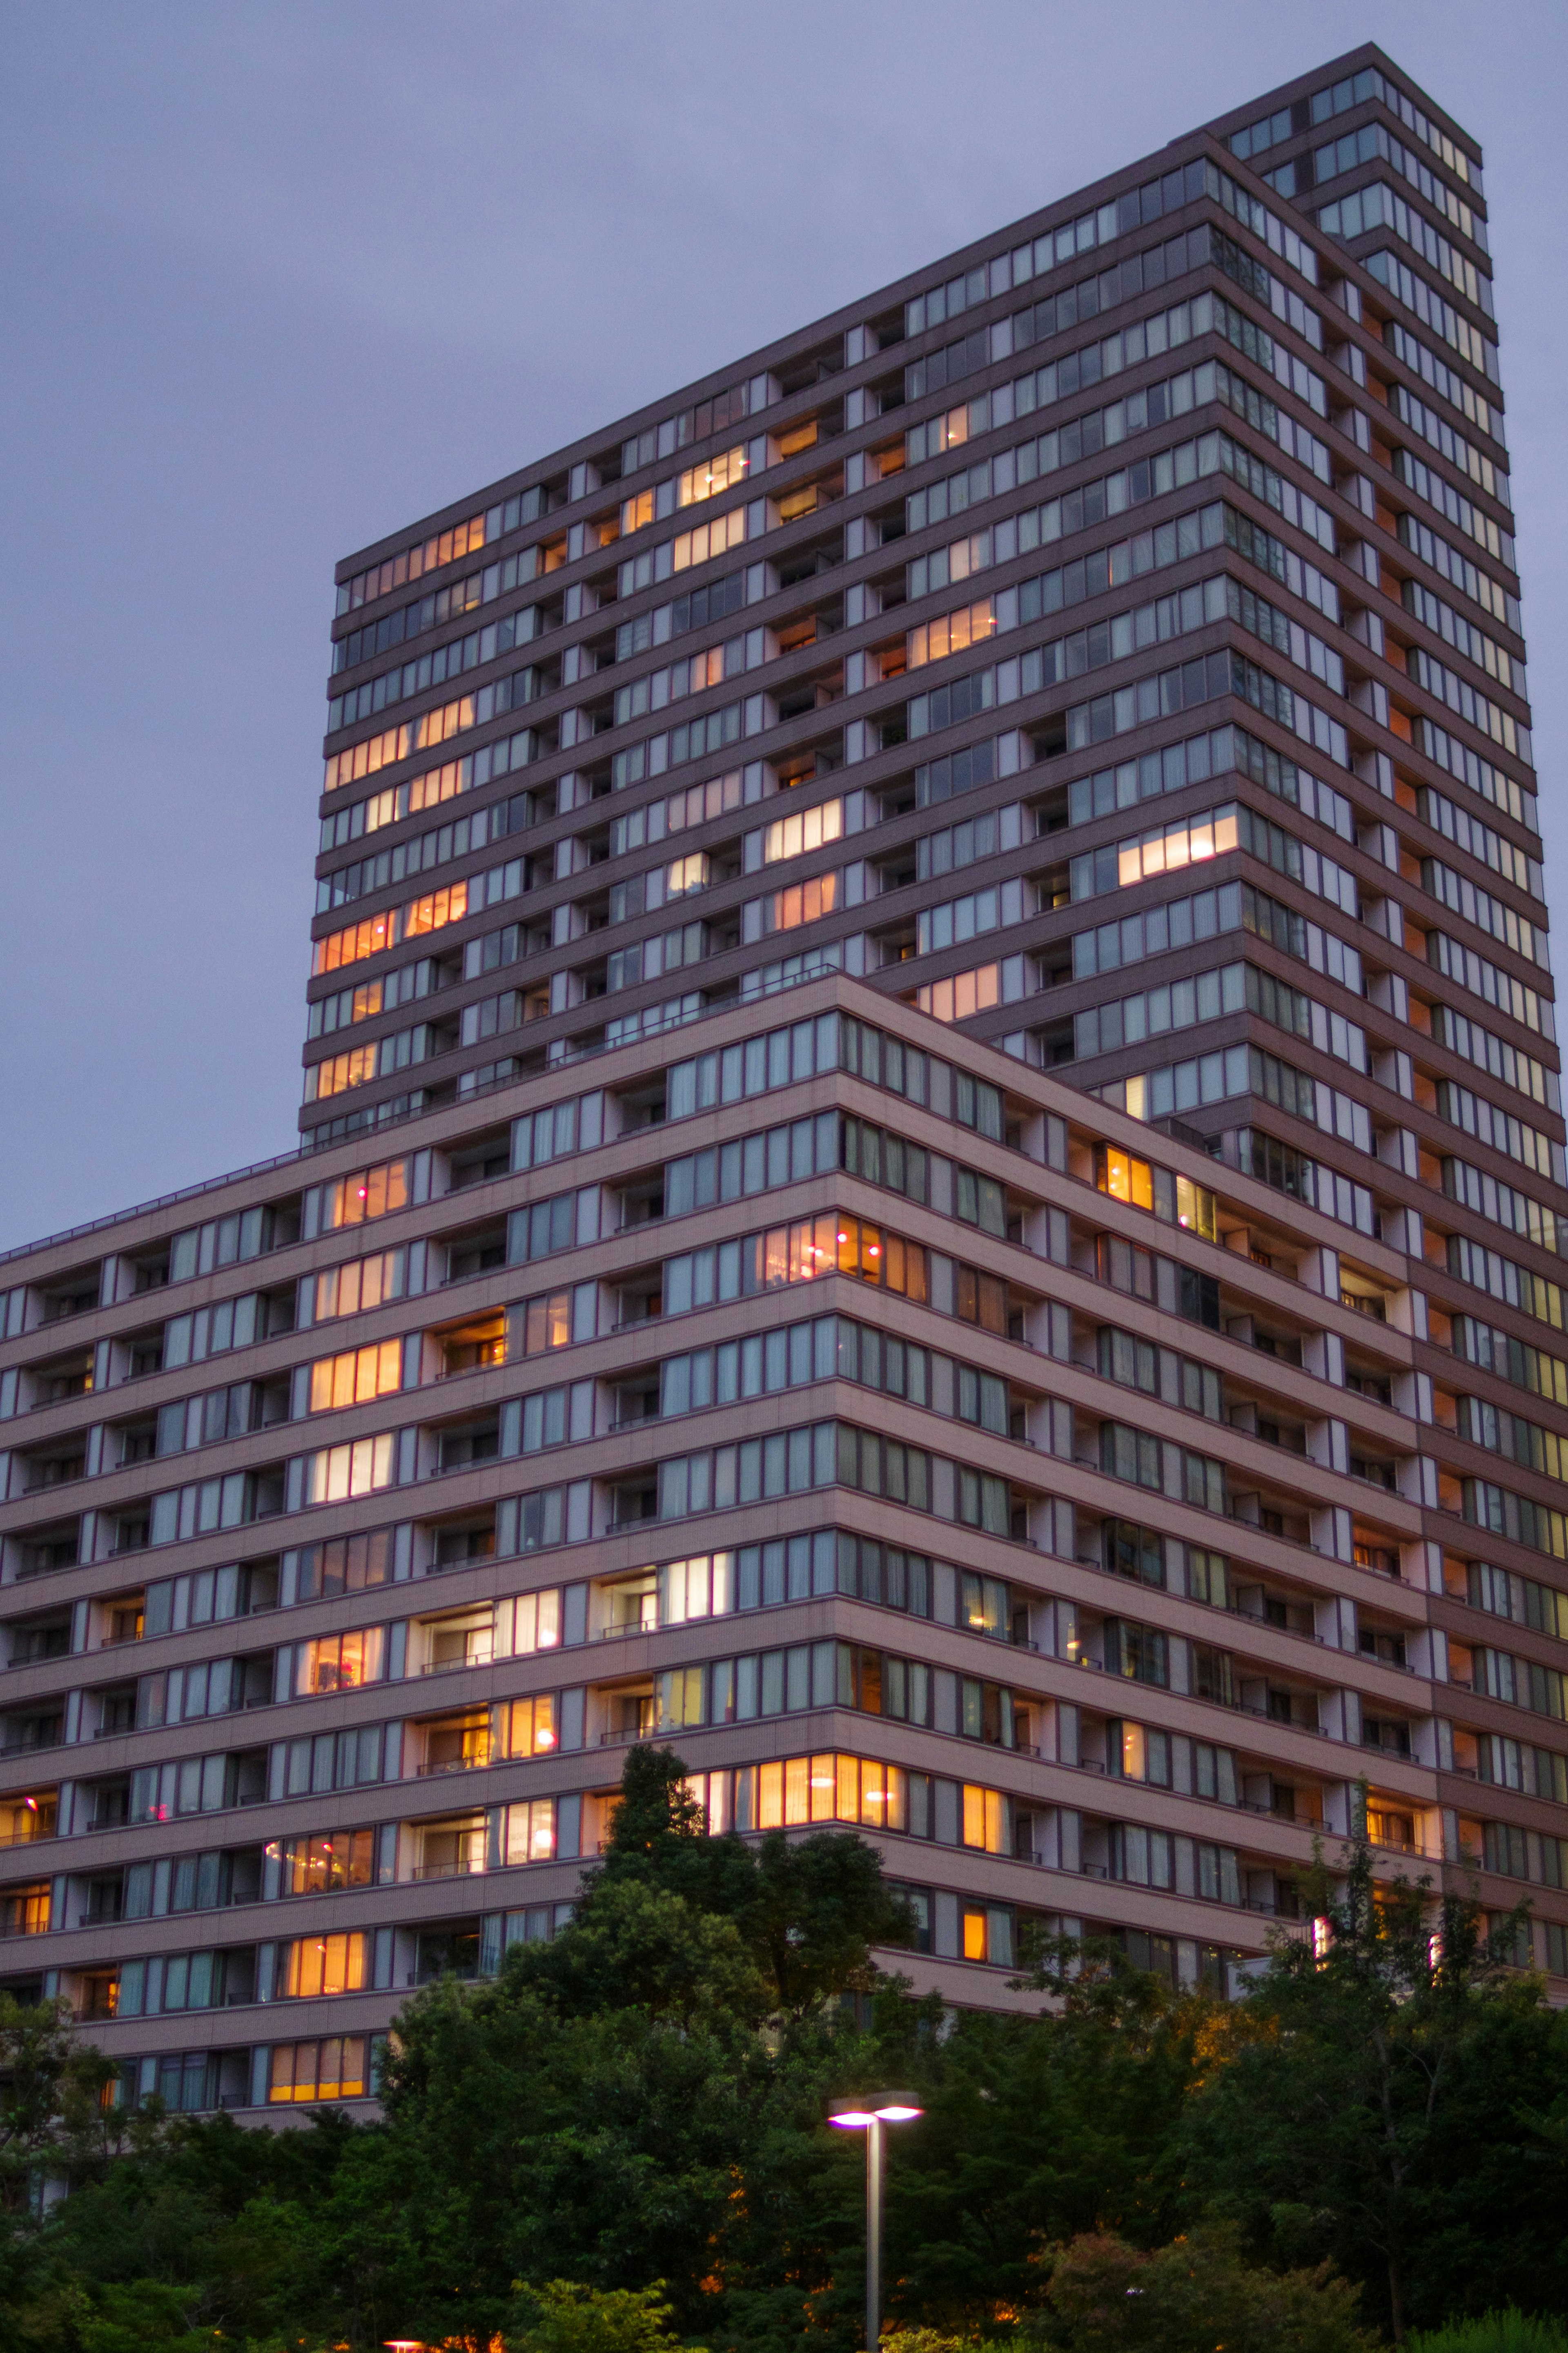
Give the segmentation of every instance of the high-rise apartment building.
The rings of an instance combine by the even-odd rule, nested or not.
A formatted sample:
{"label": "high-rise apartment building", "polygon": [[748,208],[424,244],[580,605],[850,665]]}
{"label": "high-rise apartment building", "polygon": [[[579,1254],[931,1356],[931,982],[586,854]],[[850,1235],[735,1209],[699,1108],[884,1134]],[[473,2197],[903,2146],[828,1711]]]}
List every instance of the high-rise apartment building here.
{"label": "high-rise apartment building", "polygon": [[1568,1191],[1484,198],[1475,143],[1367,48],[364,551],[339,580],[300,1153],[13,1255],[0,1271],[5,1820],[0,1982],[70,1998],[140,2094],[266,2116],[370,2091],[375,2039],[413,1985],[555,1931],[633,1740],[677,1744],[716,1828],[858,1824],[915,1900],[922,1949],[900,1964],[961,2003],[1002,2002],[1024,1920],[1110,1935],[1173,1978],[1226,1982],[1294,1919],[1315,1833],[1366,1825],[1379,1864],[1536,1910],[1519,1948],[1568,2000],[1568,1346],[1559,1262]]}

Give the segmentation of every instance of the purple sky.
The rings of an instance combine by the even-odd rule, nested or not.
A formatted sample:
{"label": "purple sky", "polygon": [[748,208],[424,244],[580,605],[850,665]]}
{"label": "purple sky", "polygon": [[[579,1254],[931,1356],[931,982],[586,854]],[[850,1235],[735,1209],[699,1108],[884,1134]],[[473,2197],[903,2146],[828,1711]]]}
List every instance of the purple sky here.
{"label": "purple sky", "polygon": [[527,0],[160,3],[150,9],[58,0],[8,11],[0,87],[0,389],[5,435],[0,891],[1,1248],[284,1150],[293,1142],[333,562],[614,417],[1150,151],[1194,124],[1372,37],[1485,142],[1545,831],[1568,908],[1557,777],[1568,723],[1561,546],[1568,512],[1564,454],[1565,11],[1551,5],[1273,5],[890,0],[539,6]]}

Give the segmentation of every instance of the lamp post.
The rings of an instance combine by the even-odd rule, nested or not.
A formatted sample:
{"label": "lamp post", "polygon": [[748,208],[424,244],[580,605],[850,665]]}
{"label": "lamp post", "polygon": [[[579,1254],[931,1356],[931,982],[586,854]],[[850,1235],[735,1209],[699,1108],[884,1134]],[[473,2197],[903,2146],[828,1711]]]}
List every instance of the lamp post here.
{"label": "lamp post", "polygon": [[867,2165],[866,2353],[875,2353],[879,2340],[881,2293],[881,2219],[884,2126],[913,2120],[924,2112],[910,2094],[879,2093],[858,2101],[838,2103],[829,2113],[828,2122],[837,2127],[866,2132]]}

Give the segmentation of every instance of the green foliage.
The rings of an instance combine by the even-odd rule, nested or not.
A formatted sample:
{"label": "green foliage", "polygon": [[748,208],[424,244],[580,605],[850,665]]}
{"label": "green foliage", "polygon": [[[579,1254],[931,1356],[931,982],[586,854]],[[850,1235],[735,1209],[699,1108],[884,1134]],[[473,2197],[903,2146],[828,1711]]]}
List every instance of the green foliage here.
{"label": "green foliage", "polygon": [[1354,2287],[1329,2276],[1326,2266],[1279,2275],[1250,2268],[1242,2262],[1230,2237],[1196,2233],[1148,2253],[1105,2236],[1082,2236],[1056,2254],[1037,2342],[1059,2353],[1212,2353],[1217,2344],[1227,2353],[1372,2353],[1374,2340],[1356,2326]]}
{"label": "green foliage", "polygon": [[[607,1844],[571,1925],[551,1944],[513,1948],[495,1980],[428,1986],[399,2015],[379,2124],[357,2126],[330,2108],[288,2133],[102,2109],[103,2061],[75,2041],[63,2008],[0,2006],[0,2343],[21,2353],[369,2353],[389,2337],[547,2353],[847,2353],[859,2346],[864,2265],[864,2144],[826,2126],[829,2100],[876,2079],[910,2085],[925,2114],[889,2135],[884,2277],[890,2353],[1228,2352],[1361,2353],[1380,2322],[1397,2335],[1529,2294],[1549,2310],[1568,2310],[1568,2019],[1547,2010],[1538,1983],[1491,1965],[1473,1907],[1449,1901],[1435,1960],[1426,1891],[1373,1889],[1364,1847],[1352,1852],[1326,1957],[1283,1938],[1245,2001],[1176,1994],[1111,1951],[1043,1942],[1015,1985],[1036,2007],[959,2014],[872,1968],[870,1952],[906,1930],[872,1851],[848,1831],[748,1841],[705,1837],[670,1751],[634,1750]],[[1510,2311],[1415,2342],[1421,2353],[1568,2353],[1568,2339]],[[46,2172],[71,2187],[45,2219],[34,2191]]]}
{"label": "green foliage", "polygon": [[1412,2353],[1568,2353],[1568,2327],[1552,2319],[1528,2316],[1513,2306],[1464,2320],[1451,2322],[1434,2331],[1413,2334],[1405,2341]]}
{"label": "green foliage", "polygon": [[[517,2316],[509,2326],[504,2338],[508,2353],[681,2353],[683,2340],[668,2329],[672,2308],[664,2300],[662,2281],[639,2290],[599,2291],[558,2279],[535,2289],[519,2289]],[[705,2348],[692,2348],[689,2353],[705,2353]]]}
{"label": "green foliage", "polygon": [[1328,2260],[1364,2284],[1367,2311],[1394,2335],[1504,2299],[1526,2278],[1551,2306],[1568,2309],[1568,2252],[1558,2222],[1568,2179],[1568,2018],[1545,2007],[1538,1982],[1495,1968],[1482,1945],[1478,1908],[1452,1895],[1442,1902],[1436,1941],[1426,1883],[1373,1887],[1367,1849],[1352,1846],[1344,1901],[1317,1900],[1332,1925],[1332,1943],[1321,1963],[1303,1942],[1280,1940],[1260,1984],[1218,2031],[1215,2064],[1189,2110],[1183,2137],[1190,2181],[1215,2212],[1236,2220],[1254,2257],[1278,2264]]}

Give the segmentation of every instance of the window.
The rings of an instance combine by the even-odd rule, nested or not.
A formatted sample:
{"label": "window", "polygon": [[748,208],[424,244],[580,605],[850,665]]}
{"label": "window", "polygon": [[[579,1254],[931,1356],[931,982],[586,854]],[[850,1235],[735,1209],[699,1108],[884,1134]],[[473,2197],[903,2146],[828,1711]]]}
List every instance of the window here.
{"label": "window", "polygon": [[763,863],[770,864],[805,854],[843,838],[844,803],[837,797],[776,820],[765,828],[763,839]]}
{"label": "window", "polygon": [[668,900],[705,889],[710,881],[710,861],[706,852],[694,852],[670,862],[666,874],[666,895]]}
{"label": "window", "polygon": [[1125,1520],[1111,1520],[1102,1523],[1102,1564],[1110,1573],[1163,1588],[1165,1584],[1163,1540],[1159,1532]]}
{"label": "window", "polygon": [[295,1599],[303,1601],[386,1584],[393,1575],[393,1531],[382,1529],[299,1548]]}
{"label": "window", "polygon": [[761,1285],[763,1289],[837,1272],[923,1302],[928,1297],[926,1255],[922,1246],[906,1242],[868,1221],[839,1212],[772,1229],[760,1236]]}
{"label": "window", "polygon": [[963,1916],[963,1952],[964,1959],[1001,1967],[1015,1967],[1014,1917],[1010,1907],[965,1907]]}
{"label": "window", "polygon": [[763,903],[768,933],[804,927],[833,911],[837,902],[838,875],[832,871],[775,892]]}
{"label": "window", "polygon": [[[903,1769],[847,1755],[829,1753],[767,1763],[738,1773],[737,1783],[754,1782],[752,1790],[736,1792],[736,1827],[775,1828],[816,1821],[846,1821],[900,1831],[908,1827],[908,1778]],[[748,1798],[747,1813],[754,1810],[753,1820],[742,1821],[742,1802]]]}
{"label": "window", "polygon": [[314,1362],[310,1368],[310,1411],[337,1409],[394,1393],[401,1388],[402,1343],[394,1339]]}
{"label": "window", "polygon": [[1106,1764],[1108,1774],[1168,1788],[1172,1784],[1170,1736],[1164,1732],[1114,1719],[1106,1725]]}
{"label": "window", "polygon": [[1095,1185],[1111,1197],[1147,1210],[1153,1208],[1152,1171],[1149,1163],[1114,1147],[1100,1145],[1095,1151]]}
{"label": "window", "polygon": [[1011,1590],[1005,1581],[965,1571],[961,1574],[959,1623],[966,1630],[992,1638],[1009,1640],[1011,1625]]}
{"label": "window", "polygon": [[273,2046],[270,2062],[268,2098],[271,2103],[292,2102],[312,2103],[364,2096],[370,2088],[367,2072],[367,2038],[362,2034]]}
{"label": "window", "polygon": [[1165,1634],[1126,1621],[1107,1620],[1103,1630],[1104,1672],[1162,1687],[1168,1685],[1168,1645]]}
{"label": "window", "polygon": [[297,1696],[353,1689],[381,1680],[384,1672],[385,1630],[384,1626],[322,1637],[297,1646],[295,1689]]}
{"label": "window", "polygon": [[278,1999],[303,1999],[338,1995],[363,1989],[366,1983],[366,1936],[362,1932],[298,1939],[282,1947],[274,1990]]}
{"label": "window", "polygon": [[373,1080],[376,1074],[378,1049],[373,1042],[333,1056],[314,1066],[306,1072],[306,1101],[324,1100]]}
{"label": "window", "polygon": [[[403,1295],[405,1259],[402,1250],[395,1250],[323,1271],[313,1277],[313,1323],[319,1324],[367,1311]],[[333,1223],[352,1222],[340,1217]]]}
{"label": "window", "polygon": [[1011,1852],[1010,1800],[1002,1793],[976,1785],[963,1784],[962,1804],[962,1833],[963,1845],[994,1853]]}
{"label": "window", "polygon": [[1216,1552],[1191,1546],[1187,1554],[1188,1588],[1190,1597],[1217,1608],[1228,1608],[1228,1577],[1226,1558]]}
{"label": "window", "polygon": [[555,1799],[546,1798],[513,1803],[507,1810],[506,1862],[510,1865],[553,1860],[556,1849]]}
{"label": "window", "polygon": [[272,1843],[266,1851],[268,1859],[279,1864],[279,1891],[282,1895],[316,1894],[373,1883],[375,1831],[368,1829],[289,1839]]}
{"label": "window", "polygon": [[357,1172],[334,1181],[324,1189],[322,1207],[322,1229],[327,1230],[370,1221],[407,1206],[409,1198],[407,1161],[399,1160]]}
{"label": "window", "polygon": [[1012,1510],[1009,1482],[994,1475],[979,1473],[959,1465],[957,1469],[957,1515],[960,1522],[994,1535],[1008,1536],[1012,1534]]}
{"label": "window", "polygon": [[980,644],[995,633],[996,622],[994,599],[986,597],[910,630],[906,636],[906,664],[911,670]]}
{"label": "window", "polygon": [[557,1745],[553,1694],[542,1694],[510,1703],[506,1724],[506,1754],[514,1759],[552,1753]]}
{"label": "window", "polygon": [[47,1933],[51,1925],[51,1889],[48,1881],[9,1890],[0,1900],[0,1934],[6,1936],[29,1936]]}
{"label": "window", "polygon": [[[337,594],[337,609],[340,614],[356,608],[430,571],[479,550],[486,543],[487,516],[482,512],[425,540],[340,584]],[[490,536],[499,536],[503,510],[493,510],[495,525]]]}
{"label": "window", "polygon": [[513,1653],[524,1655],[557,1646],[561,1641],[560,1589],[548,1589],[518,1597],[513,1606]]}
{"label": "window", "polygon": [[310,1504],[334,1502],[375,1492],[391,1484],[394,1473],[394,1442],[390,1432],[316,1452],[305,1459],[308,1467],[305,1501]]}
{"label": "window", "polygon": [[746,536],[746,512],[744,507],[737,507],[708,522],[676,537],[673,543],[672,570],[676,572],[700,565],[744,543]]}
{"label": "window", "polygon": [[994,963],[921,987],[916,993],[917,1008],[936,1019],[947,1023],[965,1020],[1001,1003],[1001,965]]}
{"label": "window", "polygon": [[329,973],[463,919],[468,913],[468,883],[465,880],[425,894],[403,907],[370,917],[315,941],[312,955],[312,976]]}
{"label": "window", "polygon": [[682,472],[678,479],[677,503],[682,507],[702,501],[745,480],[750,470],[750,460],[746,445],[742,445],[715,456]]}

